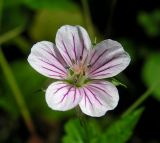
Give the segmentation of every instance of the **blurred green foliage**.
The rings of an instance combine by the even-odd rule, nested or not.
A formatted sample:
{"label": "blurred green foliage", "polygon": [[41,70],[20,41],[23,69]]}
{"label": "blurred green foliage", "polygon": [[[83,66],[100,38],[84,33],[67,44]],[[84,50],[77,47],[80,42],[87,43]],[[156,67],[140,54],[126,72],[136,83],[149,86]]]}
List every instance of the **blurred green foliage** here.
{"label": "blurred green foliage", "polygon": [[[143,109],[137,109],[126,116],[122,118],[116,119],[115,117],[109,121],[110,126],[109,127],[106,119],[104,128],[101,120],[88,118],[86,119],[87,127],[85,127],[79,119],[70,119],[68,122],[68,118],[72,118],[75,114],[73,110],[66,112],[59,112],[51,110],[47,105],[45,101],[45,95],[43,91],[53,80],[49,81],[45,78],[33,70],[27,62],[27,57],[32,44],[32,43],[43,40],[53,41],[57,30],[61,26],[66,24],[73,25],[80,25],[85,26],[85,22],[83,13],[81,7],[71,0],[6,0],[4,2],[2,20],[2,27],[0,30],[0,44],[3,44],[4,48],[8,48],[8,52],[12,51],[11,48],[19,48],[23,55],[14,59],[10,64],[14,76],[22,93],[27,106],[34,120],[37,119],[44,121],[50,125],[50,123],[55,125],[59,122],[66,122],[65,129],[65,135],[62,142],[65,143],[107,143],[126,143],[132,135],[138,121],[141,116]],[[138,60],[138,56],[142,55],[141,59],[144,60],[144,65],[142,68],[142,76],[144,83],[148,88],[152,86],[155,81],[160,81],[159,75],[160,71],[160,52],[152,53],[144,42],[144,51],[149,55],[142,54],[141,47],[133,39],[126,37],[120,37],[119,40],[122,44],[125,50],[130,54],[133,66]],[[2,123],[4,123],[3,129],[0,133],[0,142],[6,140],[11,132],[13,132],[13,125],[21,116],[16,102],[4,77],[0,75],[0,109],[8,115],[4,118],[7,122],[10,121],[12,125],[8,124],[1,119]],[[137,17],[138,23],[143,29],[148,36],[152,38],[160,36],[160,10],[157,9],[152,12],[140,12]],[[160,101],[160,89],[155,87],[153,94],[156,100]],[[98,41],[103,37],[94,27],[94,32],[89,34],[93,39],[96,30],[96,34]],[[17,136],[15,137],[13,142],[20,142]],[[114,79],[115,84],[121,85],[121,83]],[[62,138],[63,134],[58,136]],[[0,74],[3,75],[3,74],[0,70]]]}
{"label": "blurred green foliage", "polygon": [[[133,129],[134,129],[143,111],[143,108],[140,108],[123,117],[119,119],[114,122],[111,122],[109,127],[105,129],[95,120],[91,119],[86,120],[86,124],[83,125],[78,119],[73,119],[66,123],[65,128],[66,135],[65,135],[63,139],[63,143],[76,143],[74,142],[81,143],[122,143],[126,143],[133,133]],[[86,127],[83,126],[85,125]]]}
{"label": "blurred green foliage", "polygon": [[160,10],[158,9],[156,10],[152,11],[154,12],[149,13],[142,11],[144,12],[139,13],[138,20],[138,22],[142,27],[145,31],[148,36],[153,37],[160,36]]}
{"label": "blurred green foliage", "polygon": [[[45,97],[44,94],[43,89],[47,88],[48,85],[50,83],[45,82],[45,80],[46,78],[45,77],[38,74],[33,70],[27,62],[28,61],[16,61],[18,62],[14,62],[11,66],[13,73],[20,88],[23,94],[25,101],[30,112],[36,117],[37,117],[52,121],[54,120],[58,120],[63,117],[68,116],[72,114],[72,112],[58,112],[54,111],[49,108],[48,107],[45,101]],[[3,90],[6,91],[2,93],[4,94],[0,96],[0,106],[10,114],[12,118],[16,118],[16,119],[20,116],[19,111],[17,108],[16,102],[15,102],[13,97],[10,95],[13,93],[11,93],[7,84],[3,83]],[[2,78],[1,80],[4,81],[6,80]],[[44,83],[48,84],[44,86]],[[52,82],[54,81],[49,81]]]}
{"label": "blurred green foliage", "polygon": [[82,15],[79,9],[77,8],[74,9],[62,10],[51,10],[53,11],[45,10],[39,11],[35,16],[35,18],[30,28],[29,32],[31,36],[31,38],[35,40],[36,41],[43,40],[45,40],[43,39],[52,41],[56,38],[54,37],[57,31],[61,25],[67,25],[65,24],[72,25],[83,25],[83,20]]}
{"label": "blurred green foliage", "polygon": [[149,87],[153,86],[156,82],[157,84],[157,85],[153,92],[154,97],[160,101],[160,87],[159,89],[160,81],[160,65],[159,67],[160,63],[160,53],[153,53],[151,54],[149,55],[151,56],[148,56],[145,62],[142,73],[142,76],[145,84]]}

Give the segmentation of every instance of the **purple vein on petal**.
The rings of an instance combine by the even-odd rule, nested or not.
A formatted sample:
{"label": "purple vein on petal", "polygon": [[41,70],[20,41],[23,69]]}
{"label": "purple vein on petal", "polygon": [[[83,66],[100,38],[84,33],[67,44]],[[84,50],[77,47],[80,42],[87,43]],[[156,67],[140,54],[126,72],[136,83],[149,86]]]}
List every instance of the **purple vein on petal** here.
{"label": "purple vein on petal", "polygon": [[[51,52],[47,51],[46,49],[42,48],[45,51],[49,54],[54,58],[64,67],[64,65],[61,62],[54,54],[53,52],[52,49],[50,49],[50,47],[44,43],[42,43],[44,46],[48,47],[49,49],[51,50]],[[64,59],[62,59],[64,61]],[[53,48],[54,49],[54,48]],[[61,57],[62,58],[62,57]]]}
{"label": "purple vein on petal", "polygon": [[105,62],[98,66],[96,66],[98,67],[94,69],[89,73],[92,73],[96,71],[97,69],[101,68],[107,64],[108,64],[113,61],[113,60],[117,58],[118,57],[113,56],[115,57],[113,57],[109,60],[105,61]]}
{"label": "purple vein on petal", "polygon": [[74,95],[73,104],[75,102],[76,96],[76,91],[77,93],[75,86],[74,88]]}
{"label": "purple vein on petal", "polygon": [[109,94],[103,89],[99,87],[92,85],[87,85],[91,87],[91,88],[100,89],[98,90],[102,91],[108,95],[112,97],[110,94]]}
{"label": "purple vein on petal", "polygon": [[90,64],[96,52],[96,49],[95,49],[93,54],[89,62]]}
{"label": "purple vein on petal", "polygon": [[71,86],[68,90],[63,96],[63,97],[60,102],[61,104],[63,102],[65,98],[73,87]]}
{"label": "purple vein on petal", "polygon": [[76,49],[75,42],[75,38],[73,34],[72,33],[73,43],[74,48],[73,46],[74,51],[73,49],[75,57],[75,59],[76,63],[77,61]]}
{"label": "purple vein on petal", "polygon": [[[99,73],[103,72],[112,68],[121,65],[121,64],[116,64],[116,65],[111,66],[104,69],[97,71],[96,72],[94,71],[94,72],[90,72],[94,75],[96,74],[99,75]],[[109,73],[104,74],[105,76],[106,74],[112,74],[110,72]],[[101,75],[101,74],[100,74]],[[103,75],[103,74],[102,75]]]}
{"label": "purple vein on petal", "polygon": [[67,49],[63,40],[62,39],[62,43],[65,49],[66,53],[69,58],[72,64],[72,60],[69,54]]}
{"label": "purple vein on petal", "polygon": [[106,49],[96,58],[97,59],[93,61],[95,61],[92,65],[91,63],[92,66],[96,64],[99,59],[109,50],[107,49]]}
{"label": "purple vein on petal", "polygon": [[54,94],[58,92],[60,90],[64,88],[69,86],[70,85],[65,85],[57,89],[54,93]]}
{"label": "purple vein on petal", "polygon": [[85,107],[86,105],[86,97],[93,108],[93,105],[90,99],[87,95],[85,89],[83,87],[83,89],[85,96]]}
{"label": "purple vein on petal", "polygon": [[60,68],[48,62],[43,60],[44,59],[39,58],[39,60],[47,64],[56,68],[66,74],[66,72]]}
{"label": "purple vein on petal", "polygon": [[86,87],[85,88],[92,94],[96,101],[99,101],[97,102],[101,105],[103,105],[101,102],[91,90],[92,89],[90,89]]}
{"label": "purple vein on petal", "polygon": [[[80,58],[82,58],[83,60],[84,49],[85,45],[84,47],[84,41],[85,40],[81,39],[82,45],[82,50]],[[82,59],[80,59],[80,60],[81,60]]]}
{"label": "purple vein on petal", "polygon": [[64,73],[61,73],[57,71],[55,71],[51,69],[47,68],[43,66],[41,67],[43,68],[50,71],[54,72],[58,74],[66,76],[65,75]]}

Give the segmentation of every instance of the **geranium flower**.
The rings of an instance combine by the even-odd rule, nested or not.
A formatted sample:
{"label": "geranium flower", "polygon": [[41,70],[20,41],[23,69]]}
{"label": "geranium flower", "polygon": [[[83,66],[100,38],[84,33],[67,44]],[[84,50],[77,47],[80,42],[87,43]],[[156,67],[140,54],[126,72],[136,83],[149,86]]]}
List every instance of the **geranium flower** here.
{"label": "geranium flower", "polygon": [[80,26],[71,26],[67,25],[61,27],[58,31],[56,35],[55,44],[51,42],[46,41],[42,41],[37,43],[32,47],[31,52],[28,58],[28,61],[33,68],[41,74],[50,78],[57,79],[57,81],[52,83],[46,90],[45,96],[48,106],[54,110],[64,111],[69,110],[73,108],[79,104],[82,112],[90,116],[98,117],[103,115],[109,110],[114,109],[117,105],[119,100],[119,96],[117,88],[113,84],[105,80],[118,74],[126,68],[130,62],[130,57],[124,50],[120,43],[109,39],[101,42],[95,46],[92,45],[89,37],[85,29]]}

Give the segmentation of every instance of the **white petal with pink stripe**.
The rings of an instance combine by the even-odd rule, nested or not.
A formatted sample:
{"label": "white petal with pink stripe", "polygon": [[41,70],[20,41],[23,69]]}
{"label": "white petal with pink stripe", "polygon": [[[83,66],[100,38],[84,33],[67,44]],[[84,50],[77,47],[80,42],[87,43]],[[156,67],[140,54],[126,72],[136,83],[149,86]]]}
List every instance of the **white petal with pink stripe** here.
{"label": "white petal with pink stripe", "polygon": [[56,44],[60,52],[63,56],[68,64],[68,65],[72,66],[75,63],[79,61],[84,61],[86,58],[88,54],[88,52],[91,48],[91,42],[89,37],[88,34],[85,29],[80,26],[73,26],[65,25],[67,26],[62,26],[58,31],[56,35]]}
{"label": "white petal with pink stripe", "polygon": [[64,82],[60,81],[52,83],[47,89],[46,92],[46,99],[48,106],[52,109],[56,110],[65,111],[73,108],[78,105],[80,101],[82,98],[81,94],[79,89],[74,86]]}
{"label": "white petal with pink stripe", "polygon": [[53,43],[47,41],[43,41],[39,42],[32,46],[31,52],[28,58],[28,61],[33,68],[41,74],[51,78],[58,79],[65,79],[67,76],[67,70],[65,68],[66,64],[62,57],[58,51],[56,47]]}
{"label": "white petal with pink stripe", "polygon": [[91,65],[91,67],[88,72],[88,77],[92,79],[100,79],[112,77],[118,74],[122,71],[128,66],[130,62],[130,58],[129,56],[124,50],[120,43],[117,42],[109,39],[107,40],[105,40],[96,45],[96,47],[92,50],[88,60],[89,63],[87,64]]}
{"label": "white petal with pink stripe", "polygon": [[82,90],[81,92],[83,96],[82,100],[81,100],[80,104],[79,104],[82,111],[84,113],[90,116],[97,117],[103,116],[107,111],[112,110],[117,106],[119,100],[119,96],[117,88],[111,83],[106,81],[100,80],[98,81],[93,81],[84,86],[81,90]]}

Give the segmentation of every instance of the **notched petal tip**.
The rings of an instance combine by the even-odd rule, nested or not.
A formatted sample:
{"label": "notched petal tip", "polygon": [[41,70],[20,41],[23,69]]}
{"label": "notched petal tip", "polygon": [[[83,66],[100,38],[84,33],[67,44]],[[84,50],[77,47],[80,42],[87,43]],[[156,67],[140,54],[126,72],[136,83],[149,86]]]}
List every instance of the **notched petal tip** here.
{"label": "notched petal tip", "polygon": [[27,59],[30,65],[37,71],[41,74],[45,76],[57,79],[62,79],[66,78],[67,74],[67,71],[64,66],[65,66],[65,61],[64,63],[63,59],[58,51],[57,49],[56,51],[56,47],[52,42],[44,41],[40,41],[42,42],[38,42],[32,46],[34,47],[31,48],[31,52]]}
{"label": "notched petal tip", "polygon": [[71,109],[78,105],[80,101],[82,98],[81,94],[78,88],[75,87],[69,84],[62,81],[57,81],[59,82],[55,82],[50,85],[46,91],[46,101],[49,107],[54,110],[62,111],[66,111]]}
{"label": "notched petal tip", "polygon": [[59,50],[61,54],[65,59],[68,65],[72,66],[74,63],[71,61],[79,61],[80,59],[81,56],[83,60],[84,58],[85,60],[87,53],[88,55],[88,50],[91,49],[91,43],[90,39],[86,30],[80,26],[75,26],[65,25],[58,29],[56,36],[56,45]]}
{"label": "notched petal tip", "polygon": [[97,80],[98,81],[93,81],[91,82],[87,85],[83,87],[82,91],[83,97],[79,105],[83,113],[84,113],[87,115],[94,117],[100,117],[106,114],[107,111],[112,110],[117,106],[119,100],[119,96],[117,88],[111,83],[110,82]]}
{"label": "notched petal tip", "polygon": [[124,50],[122,46],[119,42],[109,39],[107,40],[105,40],[96,45],[96,46],[91,53],[90,58],[90,63],[92,66],[89,71],[88,74],[91,79],[100,79],[112,77],[118,74],[124,70],[129,64],[131,59],[128,53],[125,51]]}

